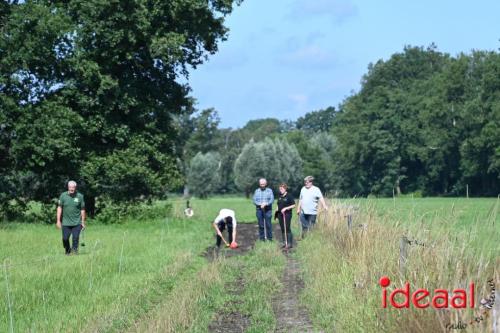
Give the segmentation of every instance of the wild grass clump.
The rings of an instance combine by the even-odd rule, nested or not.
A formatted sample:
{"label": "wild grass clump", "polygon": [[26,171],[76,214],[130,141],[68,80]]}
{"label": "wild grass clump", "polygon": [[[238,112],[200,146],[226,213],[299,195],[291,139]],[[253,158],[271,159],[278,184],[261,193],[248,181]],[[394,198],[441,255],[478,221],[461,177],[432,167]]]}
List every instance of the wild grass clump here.
{"label": "wild grass clump", "polygon": [[[343,203],[333,202],[328,214],[322,215],[316,228],[300,245],[299,256],[303,266],[306,287],[303,300],[310,310],[314,322],[327,331],[356,332],[446,332],[448,324],[469,323],[484,312],[479,306],[481,298],[487,298],[490,292],[487,281],[492,278],[499,284],[500,250],[494,221],[486,221],[484,225],[461,232],[444,221],[434,221],[435,225],[423,224],[417,217],[412,221],[404,221],[388,214],[382,216],[369,204],[353,214],[354,202]],[[441,288],[451,291],[458,288],[468,289],[470,281],[475,283],[475,309],[415,309],[412,304],[409,309],[382,308],[382,290],[378,280],[383,276],[388,276],[392,282],[387,289],[389,293],[396,288],[402,288],[407,280],[411,287],[410,294],[418,288],[424,288],[430,291]],[[405,265],[400,265],[400,243],[403,235],[413,243],[407,246],[407,260]],[[483,331],[492,325],[489,318],[479,323],[469,324],[468,331]],[[489,244],[489,248],[470,248],[479,237],[484,244]],[[346,217],[353,213],[352,228],[348,228]]]}

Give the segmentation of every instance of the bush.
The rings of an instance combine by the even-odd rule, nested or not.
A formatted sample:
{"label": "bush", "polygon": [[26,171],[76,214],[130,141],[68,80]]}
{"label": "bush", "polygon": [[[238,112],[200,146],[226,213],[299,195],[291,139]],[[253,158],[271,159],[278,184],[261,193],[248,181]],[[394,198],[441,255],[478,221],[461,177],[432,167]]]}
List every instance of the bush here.
{"label": "bush", "polygon": [[24,214],[22,220],[23,222],[32,223],[36,223],[55,224],[56,220],[57,205],[54,199],[54,202],[48,204],[30,203],[30,207]]}
{"label": "bush", "polygon": [[0,221],[7,222],[14,221],[26,223],[43,223],[50,224],[56,222],[56,205],[55,201],[48,204],[44,204],[32,201],[24,204],[22,201],[10,200],[12,201],[2,204],[0,211]]}
{"label": "bush", "polygon": [[164,202],[149,203],[139,202],[117,203],[107,200],[97,203],[97,213],[94,221],[106,224],[123,223],[129,220],[144,221],[167,217],[171,212],[172,208],[171,204]]}

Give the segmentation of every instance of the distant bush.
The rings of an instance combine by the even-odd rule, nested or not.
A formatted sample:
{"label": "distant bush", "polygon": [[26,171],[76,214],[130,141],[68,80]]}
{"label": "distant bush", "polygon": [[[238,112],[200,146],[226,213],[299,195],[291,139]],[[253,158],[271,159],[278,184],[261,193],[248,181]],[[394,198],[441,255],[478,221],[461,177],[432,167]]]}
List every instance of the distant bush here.
{"label": "distant bush", "polygon": [[2,205],[0,211],[0,222],[12,222],[37,223],[44,223],[48,224],[56,222],[56,205],[55,201],[51,203],[45,204],[34,202],[23,203],[20,201],[13,200]]}
{"label": "distant bush", "polygon": [[56,222],[56,212],[57,205],[55,201],[53,203],[47,204],[31,203],[30,208],[25,212],[23,216],[22,221],[28,223],[39,223],[52,224]]}
{"label": "distant bush", "polygon": [[172,208],[171,204],[165,202],[147,203],[142,202],[124,203],[115,203],[106,200],[98,203],[97,208],[98,208],[96,216],[93,220],[97,222],[106,224],[121,223],[132,220],[141,221],[151,220],[168,216],[171,212]]}

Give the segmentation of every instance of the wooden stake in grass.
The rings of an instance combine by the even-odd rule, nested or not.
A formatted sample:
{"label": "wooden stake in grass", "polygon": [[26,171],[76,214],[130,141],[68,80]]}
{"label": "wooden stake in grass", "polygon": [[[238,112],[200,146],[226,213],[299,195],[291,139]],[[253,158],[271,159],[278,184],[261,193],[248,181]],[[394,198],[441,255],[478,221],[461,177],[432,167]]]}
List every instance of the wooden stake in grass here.
{"label": "wooden stake in grass", "polygon": [[348,211],[347,220],[348,231],[351,232],[352,232],[352,217],[351,212]]}
{"label": "wooden stake in grass", "polygon": [[393,195],[393,206],[395,209],[396,203],[396,201],[394,188],[392,189]]}
{"label": "wooden stake in grass", "polygon": [[399,253],[399,269],[402,276],[404,276],[406,271],[406,266],[408,255],[408,246],[409,242],[407,237],[406,236],[402,236],[400,240]]}
{"label": "wooden stake in grass", "polygon": [[8,277],[8,271],[7,260],[9,259],[5,259],[4,262],[4,271],[6,287],[7,293],[6,291],[8,305],[9,313],[9,331],[12,333],[14,332],[13,325],[13,321],[12,306],[10,296],[10,291]]}
{"label": "wooden stake in grass", "polygon": [[120,255],[119,264],[119,275],[121,274],[122,266],[123,253],[124,249],[124,244],[126,232],[124,232],[123,235],[121,251]]}
{"label": "wooden stake in grass", "polygon": [[495,301],[494,306],[492,310],[492,333],[496,333],[500,332],[500,292],[499,290],[495,290]]}

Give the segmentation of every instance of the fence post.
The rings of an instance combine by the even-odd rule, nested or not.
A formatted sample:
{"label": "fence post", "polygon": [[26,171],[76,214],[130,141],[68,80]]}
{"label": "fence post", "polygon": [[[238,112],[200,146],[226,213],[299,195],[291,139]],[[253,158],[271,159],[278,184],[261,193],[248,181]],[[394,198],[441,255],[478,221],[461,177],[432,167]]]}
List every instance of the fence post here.
{"label": "fence post", "polygon": [[492,311],[492,332],[495,333],[499,333],[500,331],[500,294],[499,290],[495,290],[495,302]]}
{"label": "fence post", "polygon": [[347,217],[347,221],[348,231],[351,232],[352,232],[352,214],[350,213],[348,213]]}
{"label": "fence post", "polygon": [[408,246],[409,242],[407,237],[406,236],[402,236],[400,240],[399,249],[399,268],[401,275],[405,275],[406,269],[406,265],[408,257]]}

